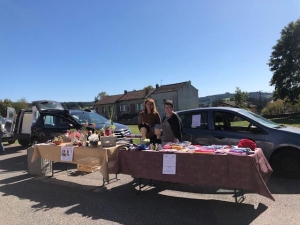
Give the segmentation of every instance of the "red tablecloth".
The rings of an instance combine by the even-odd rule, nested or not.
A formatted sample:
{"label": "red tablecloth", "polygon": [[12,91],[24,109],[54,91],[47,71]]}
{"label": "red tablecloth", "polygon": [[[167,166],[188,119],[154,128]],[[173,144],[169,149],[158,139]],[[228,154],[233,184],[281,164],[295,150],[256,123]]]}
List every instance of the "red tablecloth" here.
{"label": "red tablecloth", "polygon": [[233,188],[251,191],[259,194],[275,201],[266,184],[270,177],[273,171],[263,153],[261,149],[256,149],[255,154],[247,156],[220,155],[181,153],[176,153],[176,175],[164,174],[162,173],[163,161],[163,154],[175,154],[173,153],[142,151],[132,151],[120,150],[118,153],[114,163],[109,169],[109,173],[119,173],[131,175],[135,177],[149,179],[179,183],[233,189]]}

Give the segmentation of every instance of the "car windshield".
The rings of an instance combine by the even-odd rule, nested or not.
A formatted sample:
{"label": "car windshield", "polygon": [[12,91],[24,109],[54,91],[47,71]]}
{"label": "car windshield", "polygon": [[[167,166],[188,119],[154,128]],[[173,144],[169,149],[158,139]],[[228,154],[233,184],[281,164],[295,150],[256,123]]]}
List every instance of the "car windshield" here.
{"label": "car windshield", "polygon": [[259,115],[249,111],[245,110],[241,110],[241,113],[256,121],[257,123],[258,121],[258,123],[271,128],[279,127],[279,124],[276,123],[270,120]]}
{"label": "car windshield", "polygon": [[103,124],[107,122],[110,122],[106,118],[98,114],[93,112],[80,111],[78,112],[70,112],[70,113],[74,119],[78,121],[81,124],[83,124],[87,122],[90,124],[94,123],[97,124]]}

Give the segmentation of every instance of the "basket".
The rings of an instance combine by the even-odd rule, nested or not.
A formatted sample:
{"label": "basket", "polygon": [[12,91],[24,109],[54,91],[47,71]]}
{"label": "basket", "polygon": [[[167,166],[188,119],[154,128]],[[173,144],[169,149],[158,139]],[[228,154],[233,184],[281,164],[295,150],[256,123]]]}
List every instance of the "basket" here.
{"label": "basket", "polygon": [[62,141],[54,141],[52,142],[56,145],[60,145],[64,142]]}
{"label": "basket", "polygon": [[102,147],[111,147],[116,146],[117,136],[101,136],[101,143]]}

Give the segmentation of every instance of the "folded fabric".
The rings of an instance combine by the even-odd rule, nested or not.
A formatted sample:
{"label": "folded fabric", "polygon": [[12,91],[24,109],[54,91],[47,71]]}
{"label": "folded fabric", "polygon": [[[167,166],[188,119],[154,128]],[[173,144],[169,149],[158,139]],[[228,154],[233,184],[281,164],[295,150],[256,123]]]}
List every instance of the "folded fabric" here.
{"label": "folded fabric", "polygon": [[246,153],[248,155],[256,153],[254,152],[256,151],[251,151],[251,149],[249,148],[232,148],[234,149],[230,149],[229,152],[242,153]]}
{"label": "folded fabric", "polygon": [[215,151],[215,149],[201,149],[203,148],[196,150],[193,151],[196,153],[214,153]]}
{"label": "folded fabric", "polygon": [[247,156],[247,154],[243,152],[243,153],[234,152],[230,152],[230,151],[226,153],[229,155],[242,156]]}
{"label": "folded fabric", "polygon": [[203,154],[214,154],[214,151],[204,151],[198,150],[194,150],[194,153]]}
{"label": "folded fabric", "polygon": [[147,123],[142,123],[138,124],[139,131],[142,127],[145,127],[147,130],[148,133],[151,129],[151,126]]}

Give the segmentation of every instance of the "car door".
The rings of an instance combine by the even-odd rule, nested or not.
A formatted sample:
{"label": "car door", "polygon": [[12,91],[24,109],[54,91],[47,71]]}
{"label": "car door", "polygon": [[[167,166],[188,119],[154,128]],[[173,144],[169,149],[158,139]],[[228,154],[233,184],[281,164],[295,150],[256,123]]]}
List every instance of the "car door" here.
{"label": "car door", "polygon": [[222,145],[237,145],[241,139],[245,139],[246,138],[254,140],[256,142],[257,146],[263,149],[265,144],[265,138],[266,132],[258,125],[252,120],[241,114],[237,112],[220,110],[212,110],[212,117],[214,122],[214,127],[212,131],[213,140],[213,144]]}
{"label": "car door", "polygon": [[35,126],[37,130],[34,132],[38,133],[39,139],[41,142],[45,142],[49,140],[53,140],[55,138],[54,137],[66,134],[67,130],[73,128],[79,129],[78,124],[74,124],[73,121],[70,120],[60,115],[52,114],[42,114],[40,118],[42,119],[42,126]]}
{"label": "car door", "polygon": [[189,141],[193,144],[204,145],[211,143],[212,139],[211,133],[209,129],[208,118],[208,112],[204,110],[195,110],[193,111],[183,111],[178,113],[178,114],[181,119],[183,127],[183,141]]}
{"label": "car door", "polygon": [[5,120],[4,127],[6,131],[6,132],[3,137],[12,137],[13,135],[15,120],[16,113],[15,109],[11,107],[7,107],[7,116]]}

